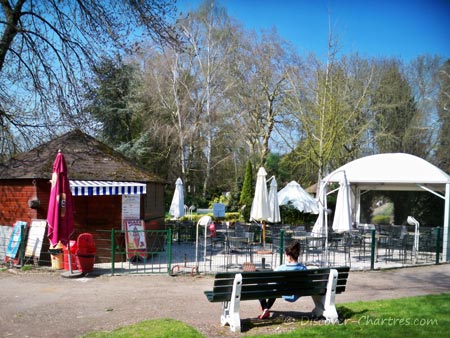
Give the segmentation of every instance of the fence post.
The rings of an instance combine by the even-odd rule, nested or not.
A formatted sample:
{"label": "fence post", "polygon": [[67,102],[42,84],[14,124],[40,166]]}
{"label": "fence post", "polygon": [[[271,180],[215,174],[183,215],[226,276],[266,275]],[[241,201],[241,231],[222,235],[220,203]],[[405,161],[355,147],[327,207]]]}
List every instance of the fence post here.
{"label": "fence post", "polygon": [[167,231],[167,242],[168,260],[168,266],[167,271],[170,276],[171,271],[172,255],[172,231],[170,227]]}
{"label": "fence post", "polygon": [[435,260],[435,264],[439,264],[440,257],[440,232],[441,228],[439,227],[437,227],[436,230],[436,250],[435,254],[436,259]]}
{"label": "fence post", "polygon": [[27,231],[27,226],[26,224],[22,224],[21,227],[21,239],[19,255],[19,265],[23,267],[24,266],[25,256],[26,243]]}
{"label": "fence post", "polygon": [[376,235],[376,229],[371,229],[371,270],[374,270],[375,254],[376,242],[376,238],[375,233]]}
{"label": "fence post", "polygon": [[111,231],[111,275],[114,275],[115,263],[115,231],[114,227]]}
{"label": "fence post", "polygon": [[280,258],[280,265],[284,264],[283,263],[284,254],[284,229],[281,229],[280,232],[280,244],[279,248]]}

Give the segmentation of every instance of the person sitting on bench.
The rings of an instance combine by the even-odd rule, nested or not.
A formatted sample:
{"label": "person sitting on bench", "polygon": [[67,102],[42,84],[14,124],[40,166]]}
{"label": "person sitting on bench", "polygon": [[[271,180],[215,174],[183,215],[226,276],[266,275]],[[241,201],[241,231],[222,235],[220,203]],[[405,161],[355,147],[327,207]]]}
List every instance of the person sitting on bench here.
{"label": "person sitting on bench", "polygon": [[[292,241],[289,245],[285,250],[286,260],[286,264],[281,265],[275,269],[277,271],[300,270],[307,270],[306,266],[298,262],[298,258],[300,254],[300,243],[297,241]],[[270,317],[270,310],[275,302],[276,298],[272,298],[268,299],[259,299],[260,304],[262,309],[262,314],[258,316],[258,319],[264,319]],[[300,297],[295,295],[288,295],[281,297],[285,300],[290,302],[294,302]]]}

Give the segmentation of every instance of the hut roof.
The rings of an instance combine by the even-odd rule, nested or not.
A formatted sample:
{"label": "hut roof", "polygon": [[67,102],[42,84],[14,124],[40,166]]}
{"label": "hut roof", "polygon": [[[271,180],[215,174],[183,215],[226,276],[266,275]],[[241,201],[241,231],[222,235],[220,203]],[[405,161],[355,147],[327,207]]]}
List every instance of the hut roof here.
{"label": "hut roof", "polygon": [[50,179],[54,160],[58,151],[61,150],[65,157],[70,179],[79,180],[113,181],[152,182],[167,183],[163,179],[146,171],[126,158],[122,155],[103,143],[77,129],[76,129],[31,150],[17,155],[11,159],[7,165],[0,165],[0,179]]}

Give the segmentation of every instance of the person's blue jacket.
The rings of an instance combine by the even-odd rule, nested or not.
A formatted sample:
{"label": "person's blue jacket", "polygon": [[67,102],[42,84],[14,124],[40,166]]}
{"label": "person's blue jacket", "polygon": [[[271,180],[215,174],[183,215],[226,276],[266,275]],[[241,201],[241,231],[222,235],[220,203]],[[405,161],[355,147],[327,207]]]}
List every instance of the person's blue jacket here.
{"label": "person's blue jacket", "polygon": [[[286,271],[303,270],[307,270],[306,266],[302,264],[297,262],[298,263],[288,263],[281,265],[276,268],[276,271]],[[282,298],[287,301],[291,302],[295,302],[301,296],[293,295],[283,295]]]}

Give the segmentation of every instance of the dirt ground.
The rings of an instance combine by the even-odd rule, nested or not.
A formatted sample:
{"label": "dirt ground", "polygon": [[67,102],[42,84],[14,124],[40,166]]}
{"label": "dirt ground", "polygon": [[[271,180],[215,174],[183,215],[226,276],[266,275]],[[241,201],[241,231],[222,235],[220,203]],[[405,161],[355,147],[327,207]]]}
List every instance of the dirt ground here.
{"label": "dirt ground", "polygon": [[[147,275],[125,276],[87,276],[80,278],[63,278],[60,271],[44,271],[22,272],[16,270],[0,271],[0,333],[2,337],[75,337],[93,331],[107,331],[146,319],[165,318],[173,318],[184,322],[194,327],[207,337],[231,337],[262,332],[274,333],[289,329],[289,322],[311,311],[314,306],[309,296],[294,303],[277,300],[273,308],[275,319],[261,320],[255,319],[259,312],[259,305],[257,301],[246,301],[241,303],[242,334],[232,334],[227,327],[220,327],[221,304],[208,302],[202,291],[212,289],[213,278],[209,276],[192,277],[188,276]],[[346,292],[336,296],[336,305],[359,300],[374,300],[450,292],[450,264],[377,271],[351,271]]]}

